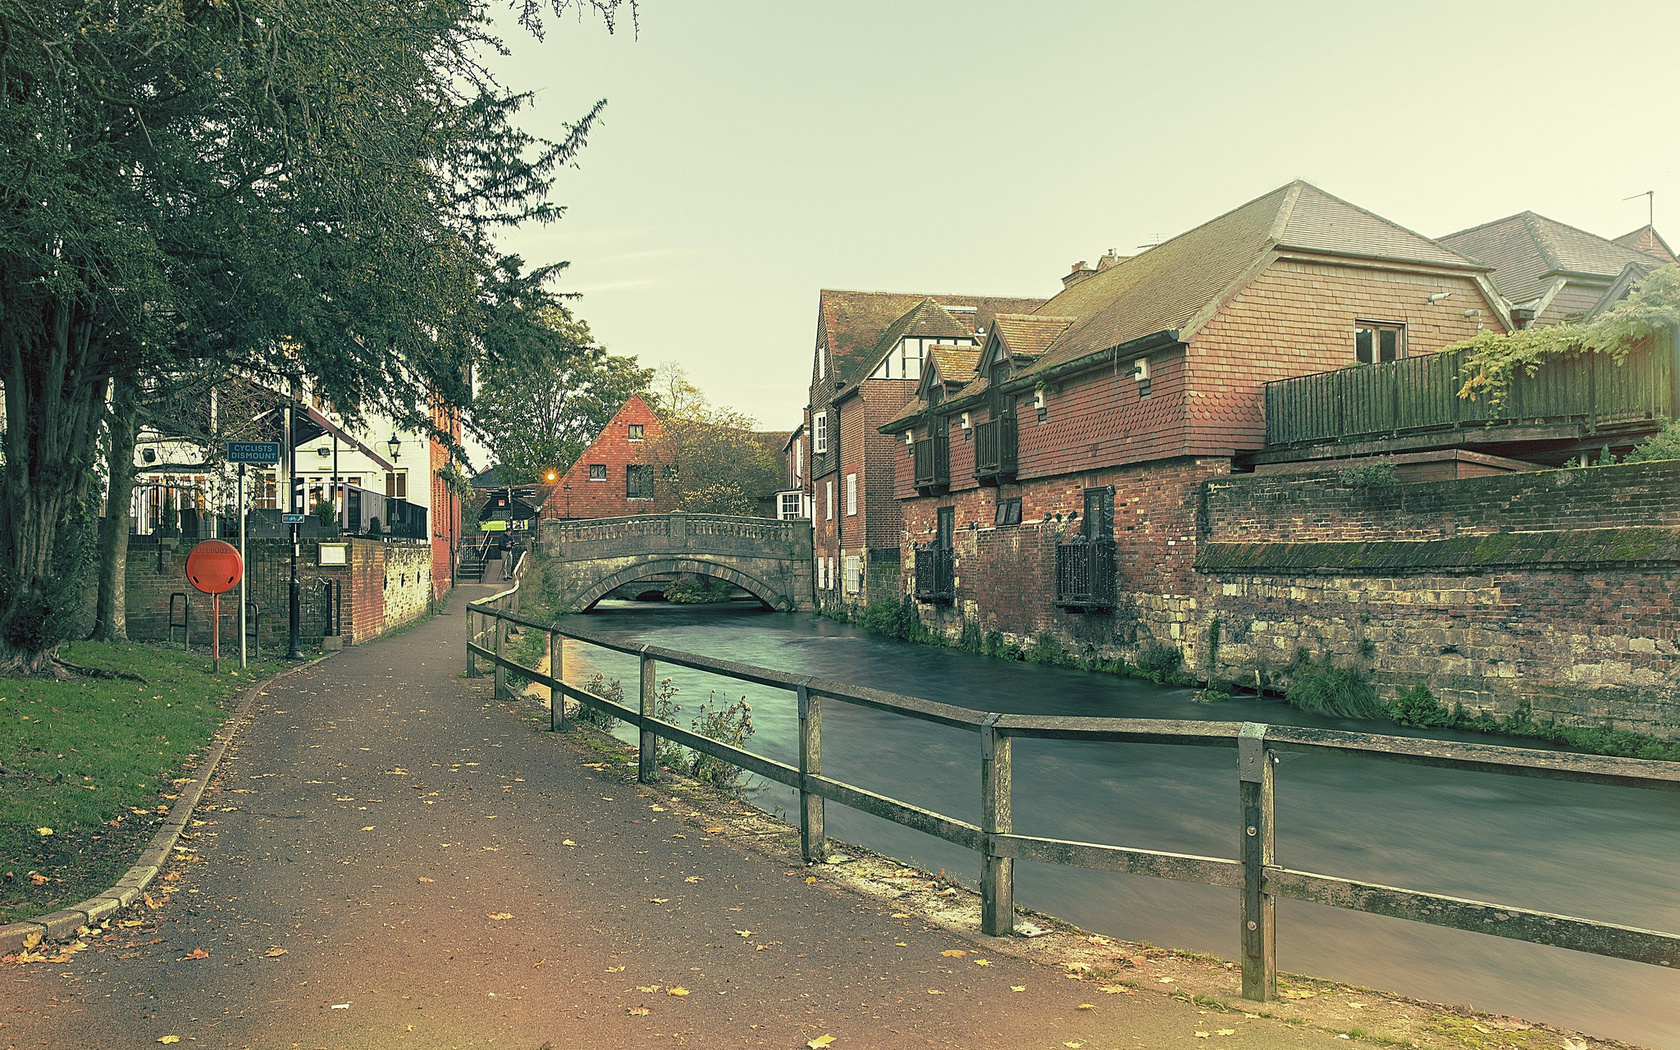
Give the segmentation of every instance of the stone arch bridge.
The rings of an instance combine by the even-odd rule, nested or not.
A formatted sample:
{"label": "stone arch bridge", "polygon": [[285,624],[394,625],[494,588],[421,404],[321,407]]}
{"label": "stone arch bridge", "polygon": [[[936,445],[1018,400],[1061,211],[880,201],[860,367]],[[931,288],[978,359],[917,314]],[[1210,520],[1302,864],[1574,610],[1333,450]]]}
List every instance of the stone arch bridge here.
{"label": "stone arch bridge", "polygon": [[811,611],[814,607],[811,522],[677,512],[579,521],[545,521],[540,539],[555,568],[560,590],[560,609],[583,612],[616,588],[645,578],[675,574],[697,574],[722,579],[736,585],[779,611]]}

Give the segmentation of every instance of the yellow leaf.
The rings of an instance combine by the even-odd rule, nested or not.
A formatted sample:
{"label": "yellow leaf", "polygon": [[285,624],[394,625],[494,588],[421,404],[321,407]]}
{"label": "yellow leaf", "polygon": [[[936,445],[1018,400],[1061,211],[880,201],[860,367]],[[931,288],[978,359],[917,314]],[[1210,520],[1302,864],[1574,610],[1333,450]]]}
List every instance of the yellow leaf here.
{"label": "yellow leaf", "polygon": [[54,835],[54,829],[50,827],[38,827],[36,830],[38,834],[44,837]]}
{"label": "yellow leaf", "polygon": [[265,953],[265,957],[277,957],[288,953],[286,950],[275,946]]}
{"label": "yellow leaf", "polygon": [[906,942],[894,942],[896,946],[906,947],[908,946]]}
{"label": "yellow leaf", "polygon": [[831,1045],[835,1042],[835,1038],[831,1035],[826,1034],[808,1041],[807,1046],[811,1050],[823,1050]]}
{"label": "yellow leaf", "polygon": [[422,876],[418,878],[418,882],[425,883],[433,883],[435,880],[431,878]]}
{"label": "yellow leaf", "polygon": [[1157,983],[1174,983],[1174,978],[1163,976],[1156,976]]}
{"label": "yellow leaf", "polygon": [[661,904],[668,903],[670,899],[664,898],[650,898],[650,903]]}
{"label": "yellow leaf", "polygon": [[619,965],[607,968],[604,972],[613,973],[623,972],[625,969],[625,965]]}
{"label": "yellow leaf", "polygon": [[1098,990],[1107,994],[1116,994],[1129,993],[1130,989],[1122,985],[1100,985]]}
{"label": "yellow leaf", "polygon": [[649,1009],[644,1007],[630,1007],[627,1011],[630,1016],[644,1016],[649,1014]]}
{"label": "yellow leaf", "polygon": [[571,847],[575,847],[577,844],[573,840],[567,839],[562,841],[562,845]]}
{"label": "yellow leaf", "polygon": [[722,833],[725,829],[721,826],[714,826],[704,829],[709,834],[713,834]]}
{"label": "yellow leaf", "polygon": [[744,938],[747,938],[752,936],[753,931],[747,930],[734,930],[738,935]]}
{"label": "yellow leaf", "polygon": [[1026,990],[1026,986],[1011,986],[1011,992],[1023,992]]}
{"label": "yellow leaf", "polygon": [[1070,971],[1079,972],[1084,972],[1089,971],[1093,968],[1089,964],[1083,963],[1075,962],[1066,964],[1066,968]]}
{"label": "yellow leaf", "polygon": [[688,883],[697,883],[704,880],[699,876],[689,876],[684,881]]}
{"label": "yellow leaf", "polygon": [[210,953],[205,949],[201,947],[196,947],[191,953],[177,961],[198,960],[208,958]]}
{"label": "yellow leaf", "polygon": [[968,954],[966,950],[953,949],[941,951],[941,955],[945,957],[956,958],[960,958],[964,957]]}
{"label": "yellow leaf", "polygon": [[509,919],[513,917],[511,913],[501,912],[489,914],[487,916],[490,920],[499,921]]}
{"label": "yellow leaf", "polygon": [[180,1040],[179,1036],[173,1035],[166,1035],[158,1038],[156,1041],[163,1044],[171,1044],[178,1043]]}
{"label": "yellow leaf", "polygon": [[1201,1039],[1210,1038],[1210,1033],[1203,1031],[1196,1031],[1194,1034],[1195,1037]]}
{"label": "yellow leaf", "polygon": [[135,919],[133,920],[125,920],[119,921],[118,926],[126,928],[133,928],[141,926],[144,924],[143,920]]}
{"label": "yellow leaf", "polygon": [[982,966],[990,966],[991,964],[990,960],[986,959],[975,959],[973,961],[975,965]]}
{"label": "yellow leaf", "polygon": [[812,884],[817,881],[815,876],[807,876],[805,880],[807,884]]}
{"label": "yellow leaf", "polygon": [[1068,1041],[1063,1043],[1063,1046],[1071,1049],[1069,1050],[1077,1050],[1083,1046],[1083,1043],[1079,1041]]}
{"label": "yellow leaf", "polygon": [[36,948],[42,941],[42,931],[35,931],[27,934],[22,945],[25,950]]}
{"label": "yellow leaf", "polygon": [[681,997],[690,994],[688,989],[681,986],[677,986],[667,989],[667,994],[673,996]]}
{"label": "yellow leaf", "polygon": [[660,990],[662,986],[658,985],[651,985],[649,986],[638,986],[638,991],[639,991],[645,994],[651,994]]}
{"label": "yellow leaf", "polygon": [[1077,1006],[1077,1009],[1083,1011],[1095,1010],[1094,1004],[1086,1003],[1082,1003]]}
{"label": "yellow leaf", "polygon": [[927,990],[927,994],[932,995],[942,995],[947,993],[939,989],[931,988]]}
{"label": "yellow leaf", "polygon": [[1315,997],[1316,993],[1311,991],[1298,989],[1280,989],[1279,993],[1280,997],[1287,999],[1303,999]]}
{"label": "yellow leaf", "polygon": [[1221,1036],[1227,1036],[1236,1034],[1234,1029],[1218,1029],[1215,1034]]}

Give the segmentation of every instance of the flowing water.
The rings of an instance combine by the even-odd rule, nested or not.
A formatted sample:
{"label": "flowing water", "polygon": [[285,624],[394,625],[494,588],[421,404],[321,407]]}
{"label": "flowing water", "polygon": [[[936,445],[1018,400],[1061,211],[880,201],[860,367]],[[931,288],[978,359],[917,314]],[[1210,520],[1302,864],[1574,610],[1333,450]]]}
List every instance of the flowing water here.
{"label": "flowing water", "polygon": [[[1660,930],[1680,930],[1680,797],[1668,793],[1499,776],[1315,754],[1285,755],[1277,773],[1277,857],[1292,868]],[[1392,725],[1322,718],[1253,697],[1214,705],[1193,702],[1192,691],[1128,679],[1007,662],[882,639],[811,615],[607,602],[594,613],[567,621],[632,640],[791,672],[817,675],[977,709],[1014,713],[1263,722],[1402,734]],[[1668,1050],[1680,1050],[1680,974],[1661,968],[1282,899],[1277,918],[1280,969],[1543,1021]],[[1013,824],[1017,833],[1224,857],[1237,855],[1238,783],[1232,749],[1020,740],[1015,743]],[[1021,861],[1016,864],[1016,902],[1109,935],[1238,958],[1238,898],[1235,890]],[[830,701],[824,705],[824,774],[968,821],[979,820],[979,739],[974,734]],[[792,694],[669,666],[659,672],[677,683],[684,726],[704,701],[749,699],[757,732],[749,749],[789,763],[797,762],[797,720]],[[827,833],[923,867],[977,880],[978,860],[972,852],[832,803],[827,808]],[[636,660],[572,640],[566,647],[566,678],[576,684],[595,671],[622,680],[634,704]],[[794,816],[795,794],[781,785],[757,783],[748,796],[766,810]]]}

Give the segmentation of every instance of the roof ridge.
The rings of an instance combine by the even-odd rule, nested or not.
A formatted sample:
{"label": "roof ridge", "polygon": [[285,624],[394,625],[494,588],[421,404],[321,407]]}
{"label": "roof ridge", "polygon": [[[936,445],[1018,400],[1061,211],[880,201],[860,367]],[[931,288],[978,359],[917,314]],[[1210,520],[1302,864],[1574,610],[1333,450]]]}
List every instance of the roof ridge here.
{"label": "roof ridge", "polygon": [[1474,233],[1521,218],[1526,215],[1534,214],[1532,211],[1525,211],[1511,214],[1470,227],[1443,235],[1436,240],[1442,241]]}
{"label": "roof ridge", "polygon": [[1336,196],[1315,185],[1302,182],[1300,185],[1310,188],[1327,198],[1366,216],[1436,246],[1468,263],[1480,265],[1478,261],[1463,254],[1437,240],[1387,218],[1359,205]]}
{"label": "roof ridge", "polygon": [[1308,184],[1298,178],[1288,185],[1286,194],[1268,230],[1268,244],[1275,245],[1281,242],[1300,198],[1301,189]]}

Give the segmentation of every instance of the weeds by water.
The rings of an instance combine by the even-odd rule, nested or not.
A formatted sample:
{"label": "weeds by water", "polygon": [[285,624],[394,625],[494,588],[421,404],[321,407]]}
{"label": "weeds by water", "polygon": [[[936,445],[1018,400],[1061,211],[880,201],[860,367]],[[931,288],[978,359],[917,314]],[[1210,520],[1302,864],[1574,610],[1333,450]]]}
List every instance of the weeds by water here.
{"label": "weeds by water", "polygon": [[1340,717],[1375,719],[1384,717],[1385,710],[1365,668],[1351,664],[1338,665],[1328,653],[1315,662],[1305,651],[1298,651],[1295,661],[1284,671],[1287,677],[1286,700],[1290,705],[1309,712]]}
{"label": "weeds by water", "polygon": [[1526,701],[1519,703],[1514,713],[1503,719],[1486,712],[1468,713],[1460,702],[1448,708],[1440,703],[1426,686],[1418,685],[1399,695],[1386,706],[1385,715],[1399,725],[1420,728],[1442,728],[1534,739],[1593,754],[1666,761],[1680,761],[1680,741],[1668,741],[1611,726],[1585,727],[1563,725],[1552,719],[1542,722],[1534,719],[1531,705]]}

